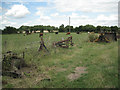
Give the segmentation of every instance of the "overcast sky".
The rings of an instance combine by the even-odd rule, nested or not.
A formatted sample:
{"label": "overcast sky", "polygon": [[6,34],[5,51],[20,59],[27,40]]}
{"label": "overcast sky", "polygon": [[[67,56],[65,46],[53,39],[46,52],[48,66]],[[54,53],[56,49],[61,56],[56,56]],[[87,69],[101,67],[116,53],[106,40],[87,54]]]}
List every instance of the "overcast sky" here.
{"label": "overcast sky", "polygon": [[108,26],[118,26],[118,1],[120,0],[23,0],[4,0],[4,3],[3,0],[0,6],[0,21],[2,21],[0,27],[2,29],[6,26],[13,26],[17,28],[21,26],[22,25],[30,25],[28,26],[37,25],[46,25],[59,26],[62,24],[67,25],[69,24],[68,20],[70,16],[71,18],[71,25],[75,27],[76,26],[90,24],[97,26],[97,25]]}

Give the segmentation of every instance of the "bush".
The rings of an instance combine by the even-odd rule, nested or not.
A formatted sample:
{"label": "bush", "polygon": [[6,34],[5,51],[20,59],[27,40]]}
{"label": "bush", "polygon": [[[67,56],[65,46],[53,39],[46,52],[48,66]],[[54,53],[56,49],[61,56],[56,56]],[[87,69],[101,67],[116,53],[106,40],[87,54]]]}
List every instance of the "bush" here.
{"label": "bush", "polygon": [[89,36],[89,41],[92,42],[98,38],[98,36],[94,33],[90,33]]}
{"label": "bush", "polygon": [[2,70],[5,71],[10,71],[12,68],[12,61],[10,56],[7,56],[7,57],[3,59],[2,64]]}

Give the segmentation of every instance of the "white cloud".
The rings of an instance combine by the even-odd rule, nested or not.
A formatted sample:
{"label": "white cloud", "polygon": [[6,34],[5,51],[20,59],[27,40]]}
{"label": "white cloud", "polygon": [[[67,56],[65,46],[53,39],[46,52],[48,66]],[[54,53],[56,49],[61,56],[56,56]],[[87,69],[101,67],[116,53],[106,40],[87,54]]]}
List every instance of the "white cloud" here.
{"label": "white cloud", "polygon": [[51,0],[4,0],[4,2],[49,2],[47,1],[51,2]]}
{"label": "white cloud", "polygon": [[[68,25],[68,18],[70,15],[71,19],[71,25],[76,26],[90,24],[97,25],[95,26],[100,25],[106,25],[108,26],[117,25],[117,15],[113,15],[116,14],[117,14],[117,5],[119,0],[108,0],[110,1],[106,0],[55,0],[51,3],[55,3],[51,5],[51,8],[55,7],[53,8],[58,11],[50,15],[49,20],[47,20],[47,24],[57,25],[58,26],[62,24]],[[36,13],[42,17],[46,17],[45,13],[47,13],[44,11],[49,11],[47,7],[47,9],[43,7],[44,8],[39,8],[39,12]],[[84,12],[88,12],[88,15],[84,15],[84,13],[81,15],[77,13],[74,12],[82,12],[80,11]],[[89,13],[96,14],[96,13],[100,13],[100,16],[99,14],[97,15],[99,16],[95,15],[91,17]],[[69,12],[73,12],[72,13],[68,15],[64,14],[65,11],[65,13]],[[109,13],[109,12],[112,14],[106,14],[104,13]],[[46,22],[43,21],[45,25]],[[61,12],[62,14],[62,15],[60,14]]]}
{"label": "white cloud", "polygon": [[1,27],[2,29],[6,26],[9,26],[18,27],[18,24],[16,22],[12,22],[7,20],[2,20],[1,25],[0,29]]}
{"label": "white cloud", "polygon": [[118,15],[113,14],[106,16],[108,15],[102,15],[104,14],[100,15],[96,18],[96,20],[100,25],[109,26],[116,26],[114,25],[118,26]]}
{"label": "white cloud", "polygon": [[[78,15],[77,13],[73,13],[69,15],[71,18],[71,25],[75,27],[76,26],[89,24],[97,26],[98,25],[106,26],[110,26],[117,25],[117,15],[112,14],[107,16],[107,15],[102,14],[92,18],[90,16],[82,15]],[[56,26],[58,27],[62,24],[66,25],[64,26],[69,25],[69,17],[65,15],[61,15],[59,14],[58,16],[54,17],[45,16],[41,16],[33,21],[24,21],[24,23],[16,22],[15,23],[11,21],[9,21],[9,20],[6,16],[6,19],[3,19],[2,25],[4,26],[8,26],[10,25],[17,28],[21,26],[22,25],[27,25],[31,26],[34,25],[32,26],[37,25],[47,25]]]}
{"label": "white cloud", "polygon": [[[95,17],[91,17],[86,15],[80,15],[76,13],[71,13],[73,14],[69,15],[71,18],[71,25],[75,27],[76,26],[90,24],[97,26],[97,25],[110,26],[117,25],[117,15],[113,14],[109,15],[108,16],[103,14],[104,15],[99,15]],[[69,24],[69,23],[68,19],[69,21],[68,16],[63,15],[59,15],[58,17],[51,19],[54,21],[52,22],[54,26],[55,25],[60,26],[62,24],[66,25],[65,26]]]}
{"label": "white cloud", "polygon": [[[28,14],[30,13],[28,9],[28,8],[23,5],[13,5],[5,14],[2,23],[3,26],[8,25],[12,25],[16,27],[18,27],[22,25],[46,25],[59,26],[62,24],[66,25],[65,26],[69,24],[69,15],[71,18],[71,25],[75,27],[76,26],[89,24],[96,25],[94,26],[100,25],[109,26],[118,25],[117,18],[118,18],[117,13],[117,2],[118,0],[98,0],[51,0],[53,1],[47,0],[37,0],[35,1],[42,2],[47,2],[48,4],[48,6],[44,7],[39,7],[37,8],[37,12],[34,14],[37,16],[34,18],[35,17],[33,17],[28,20],[24,21],[24,18],[23,21],[20,19],[15,19],[13,20],[6,16],[12,16],[17,18],[24,17]],[[83,12],[88,12],[87,14]],[[36,18],[37,17],[39,18],[36,19]],[[94,14],[93,16],[91,15]],[[0,18],[1,20],[1,16]],[[32,21],[29,21],[30,20]]]}
{"label": "white cloud", "polygon": [[54,13],[49,16],[55,17],[59,15],[59,13]]}
{"label": "white cloud", "polygon": [[7,26],[11,26],[16,27],[16,28],[20,26],[21,25],[17,22],[13,22],[15,21],[9,20],[11,19],[6,16],[0,16],[0,22],[1,20],[0,25],[0,29],[6,28],[4,27]]}
{"label": "white cloud", "polygon": [[54,8],[50,7],[39,7],[35,8],[37,9],[36,15],[41,16],[46,14],[47,13],[52,12],[50,11]]}
{"label": "white cloud", "polygon": [[2,21],[2,16],[0,16],[0,21]]}
{"label": "white cloud", "polygon": [[6,21],[8,20],[4,20],[0,23],[4,26],[12,26],[13,24],[13,26],[17,24],[16,22]]}
{"label": "white cloud", "polygon": [[27,25],[26,26],[30,24],[28,23],[23,23],[23,25]]}
{"label": "white cloud", "polygon": [[50,19],[52,18],[47,15],[45,15],[46,11],[48,11],[48,8],[42,7],[38,7],[37,10],[36,15],[40,16],[39,17],[36,21],[40,23],[40,24],[44,24],[44,22],[48,22],[50,20],[52,20]]}
{"label": "white cloud", "polygon": [[103,15],[99,15],[97,18],[98,21],[117,21],[118,16],[113,14],[108,16],[106,16],[102,14]]}
{"label": "white cloud", "polygon": [[110,1],[106,0],[54,0],[55,7],[58,11],[63,12],[77,11],[90,12],[116,12],[117,10],[117,5],[119,0],[114,1],[116,0],[108,0]]}
{"label": "white cloud", "polygon": [[14,5],[11,7],[12,8],[8,10],[5,14],[5,15],[10,16],[17,17],[15,18],[20,18],[24,17],[28,14],[30,14],[29,10],[28,9],[28,8],[23,5]]}
{"label": "white cloud", "polygon": [[36,15],[40,16],[44,15],[46,8],[42,7],[41,7],[37,8],[37,10]]}

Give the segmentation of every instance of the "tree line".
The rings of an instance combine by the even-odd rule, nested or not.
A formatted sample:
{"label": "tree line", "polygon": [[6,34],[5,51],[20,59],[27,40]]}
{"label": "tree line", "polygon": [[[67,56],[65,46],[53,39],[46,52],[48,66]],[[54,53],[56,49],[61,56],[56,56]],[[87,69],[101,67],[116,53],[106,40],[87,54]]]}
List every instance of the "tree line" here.
{"label": "tree line", "polygon": [[58,27],[48,25],[48,26],[39,25],[31,26],[22,26],[18,28],[13,27],[9,26],[6,26],[2,31],[3,34],[10,34],[19,33],[17,32],[22,33],[24,31],[30,31],[32,34],[32,32],[36,33],[36,31],[44,32],[42,31],[46,30],[50,33],[55,32],[53,31],[64,32],[93,32],[97,33],[102,31],[105,32],[120,32],[120,28],[119,28],[116,26],[109,26],[111,27],[107,26],[96,26],[96,27],[92,25],[89,25],[89,24],[82,26],[84,25],[81,25],[77,27],[69,26],[70,25],[64,26],[64,24],[63,24]]}

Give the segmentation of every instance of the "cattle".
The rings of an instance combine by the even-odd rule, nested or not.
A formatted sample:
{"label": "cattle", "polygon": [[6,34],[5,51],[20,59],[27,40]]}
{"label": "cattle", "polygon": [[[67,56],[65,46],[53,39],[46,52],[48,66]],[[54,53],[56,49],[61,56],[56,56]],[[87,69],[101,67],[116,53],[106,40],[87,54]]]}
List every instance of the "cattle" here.
{"label": "cattle", "polygon": [[55,32],[55,34],[58,34],[58,32]]}
{"label": "cattle", "polygon": [[28,31],[30,30],[27,30],[25,31],[26,35],[32,34]]}
{"label": "cattle", "polygon": [[69,35],[71,33],[69,32],[68,31],[66,35]]}
{"label": "cattle", "polygon": [[79,34],[81,32],[76,32],[76,34]]}

